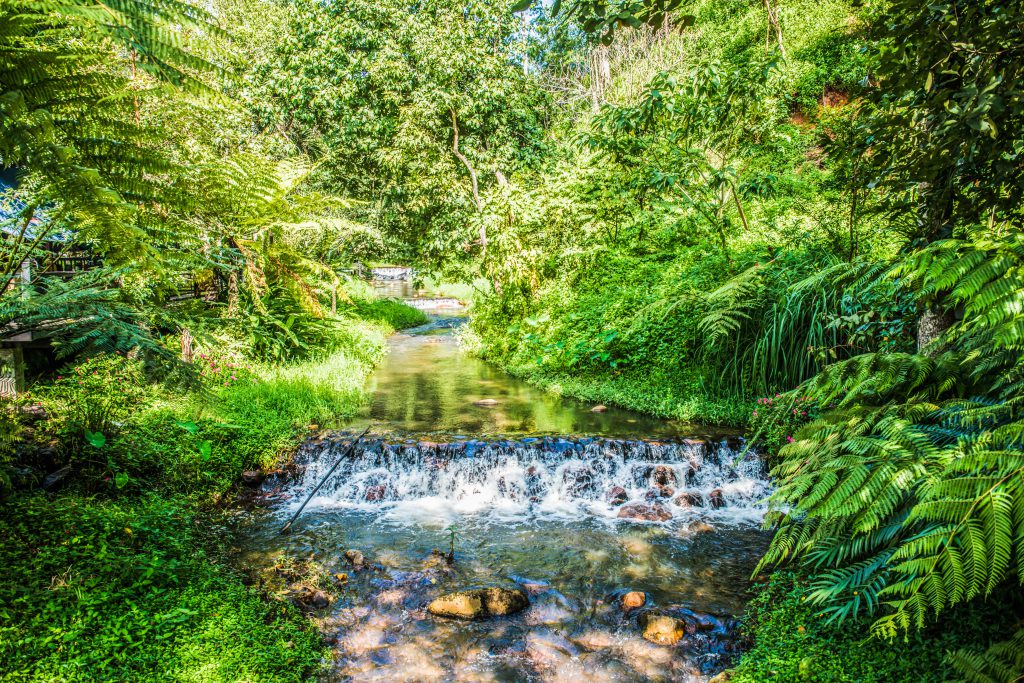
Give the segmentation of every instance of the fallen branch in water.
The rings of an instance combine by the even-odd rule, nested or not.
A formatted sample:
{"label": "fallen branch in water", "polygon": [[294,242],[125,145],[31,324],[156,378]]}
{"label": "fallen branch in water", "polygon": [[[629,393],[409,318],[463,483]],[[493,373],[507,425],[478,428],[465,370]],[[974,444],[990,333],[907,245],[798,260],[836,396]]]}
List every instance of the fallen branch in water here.
{"label": "fallen branch in water", "polygon": [[295,513],[281,529],[279,533],[283,534],[288,532],[292,525],[302,512],[308,503],[329,477],[333,474],[344,458],[348,456],[355,446],[369,431],[371,427],[367,426],[348,446],[339,457],[336,462],[312,490]]}

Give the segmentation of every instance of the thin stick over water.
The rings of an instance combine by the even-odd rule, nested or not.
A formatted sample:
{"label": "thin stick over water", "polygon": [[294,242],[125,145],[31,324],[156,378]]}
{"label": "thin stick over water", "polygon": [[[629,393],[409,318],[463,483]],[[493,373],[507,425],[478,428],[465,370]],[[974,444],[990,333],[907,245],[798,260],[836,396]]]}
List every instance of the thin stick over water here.
{"label": "thin stick over water", "polygon": [[308,503],[326,481],[334,472],[345,457],[347,457],[361,439],[369,432],[372,425],[367,427],[357,436],[353,440],[342,453],[335,463],[312,490],[299,508],[284,526],[280,529],[279,533],[283,534],[288,532],[293,524],[300,515]]}

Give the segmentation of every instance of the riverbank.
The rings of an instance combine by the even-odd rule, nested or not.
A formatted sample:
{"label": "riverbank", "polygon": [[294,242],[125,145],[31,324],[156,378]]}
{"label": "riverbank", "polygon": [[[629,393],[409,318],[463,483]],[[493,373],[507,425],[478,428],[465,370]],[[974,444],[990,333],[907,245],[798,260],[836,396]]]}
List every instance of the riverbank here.
{"label": "riverbank", "polygon": [[729,396],[714,398],[699,389],[699,379],[695,377],[677,378],[660,372],[656,369],[649,371],[606,371],[575,373],[548,371],[529,364],[519,364],[494,358],[493,362],[510,374],[552,393],[597,404],[612,405],[679,422],[726,427],[746,427],[750,416],[751,402],[739,397]]}
{"label": "riverbank", "polygon": [[[8,574],[0,588],[0,680],[263,681],[301,681],[317,674],[327,653],[320,635],[296,606],[255,586],[225,561],[230,550],[221,504],[231,501],[242,471],[272,467],[314,427],[338,424],[365,404],[364,380],[382,356],[389,325],[353,320],[338,331],[346,339],[329,355],[284,366],[258,365],[237,354],[206,350],[196,360],[202,367],[202,392],[178,393],[145,381],[138,364],[120,357],[100,358],[66,369],[22,400],[35,406],[21,434],[25,441],[16,455],[10,492],[0,507],[0,561]],[[56,471],[58,476],[42,483],[42,475]]]}
{"label": "riverbank", "polygon": [[[523,637],[531,667],[577,673],[583,660],[601,667],[629,666],[626,680],[671,680],[682,669],[665,667],[673,651],[644,641],[629,621],[605,603],[610,590],[642,590],[654,604],[730,612],[742,608],[749,567],[735,558],[757,545],[755,525],[727,550],[709,540],[728,532],[728,508],[708,531],[643,524],[613,531],[602,521],[556,521],[545,530],[546,542],[523,554],[536,529],[521,536],[500,514],[493,527],[481,521],[454,523],[427,495],[405,503],[400,527],[389,521],[391,540],[383,546],[371,516],[388,503],[368,495],[369,488],[348,492],[348,507],[307,512],[306,522],[282,547],[277,518],[254,514],[249,547],[234,547],[223,505],[235,502],[242,471],[271,468],[305,435],[344,422],[357,412],[388,421],[429,419],[466,428],[650,429],[626,412],[598,413],[545,401],[474,359],[459,360],[434,334],[396,337],[405,356],[391,356],[375,377],[375,403],[367,406],[366,377],[381,360],[389,327],[358,321],[349,328],[350,342],[328,357],[274,368],[203,353],[205,394],[179,394],[147,384],[124,359],[90,360],[39,391],[48,418],[28,425],[38,445],[53,437],[71,448],[74,428],[89,417],[74,411],[75,405],[126,405],[115,429],[78,435],[75,471],[48,491],[17,491],[0,506],[0,531],[9,541],[0,550],[9,577],[0,587],[0,680],[297,681],[314,679],[339,651],[351,658],[350,670],[390,675],[392,681],[415,669],[443,680],[447,670],[437,664],[475,636],[507,644],[510,665],[521,666],[513,635]],[[744,618],[745,653],[734,661],[729,680],[745,683],[823,681],[946,681],[946,651],[964,646],[980,650],[1013,630],[1011,622],[986,620],[982,610],[956,610],[911,641],[869,640],[866,621],[829,626],[805,600],[811,588],[793,573],[778,573],[758,590]],[[509,566],[548,580],[523,624],[409,621],[406,613],[440,590],[482,580],[504,581]],[[321,601],[383,601],[383,611],[343,610],[331,624],[336,642],[324,641],[322,614],[311,609]],[[435,549],[449,543],[458,558],[454,567],[429,575],[435,582],[419,583]],[[344,549],[361,547],[381,570],[351,572]],[[512,471],[487,478],[494,497],[515,499]],[[400,626],[420,635],[391,653],[380,633]],[[569,468],[578,478],[565,492],[583,499],[591,475]],[[324,580],[326,594],[297,595],[292,587]],[[590,619],[587,604],[602,605],[598,621],[571,628],[575,619]],[[562,483],[569,470],[556,472],[567,456],[556,456],[548,480]],[[473,559],[476,535],[489,539],[485,556]],[[319,577],[297,576],[305,569],[288,564],[300,556]],[[539,509],[558,518],[565,502]],[[595,487],[599,499],[615,478]],[[536,456],[520,457],[523,473]],[[702,512],[671,509],[685,522],[684,515]],[[420,374],[433,374],[433,384],[419,381]]]}

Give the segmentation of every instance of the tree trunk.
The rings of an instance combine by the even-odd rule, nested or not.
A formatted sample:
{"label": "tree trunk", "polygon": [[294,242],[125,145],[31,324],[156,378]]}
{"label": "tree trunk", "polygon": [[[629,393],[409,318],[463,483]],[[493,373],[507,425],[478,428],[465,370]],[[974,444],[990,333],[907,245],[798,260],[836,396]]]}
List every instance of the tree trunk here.
{"label": "tree trunk", "polygon": [[181,355],[183,362],[191,363],[193,359],[194,343],[193,337],[191,333],[187,328],[183,328],[181,335]]}
{"label": "tree trunk", "polygon": [[478,177],[476,171],[466,156],[462,154],[459,148],[459,135],[457,119],[454,109],[450,109],[450,113],[453,131],[453,141],[452,146],[453,152],[456,157],[467,169],[470,175],[472,195],[478,211],[482,211],[482,201],[479,194],[478,185]]}
{"label": "tree trunk", "polygon": [[[921,239],[928,244],[949,237],[952,233],[952,220],[954,201],[953,193],[948,181],[949,172],[939,176],[939,182],[934,184],[922,183],[919,188],[920,204],[919,208]],[[926,352],[929,345],[951,327],[955,320],[955,311],[945,309],[935,303],[931,303],[920,313],[918,321],[917,348],[919,353]],[[941,301],[946,292],[939,292],[937,298]]]}
{"label": "tree trunk", "polygon": [[590,59],[591,81],[590,92],[593,112],[597,113],[605,100],[605,93],[611,81],[611,76],[609,54],[609,47],[602,45],[598,45],[591,52]]}
{"label": "tree trunk", "polygon": [[955,315],[953,311],[945,310],[935,307],[930,307],[923,312],[918,319],[917,342],[917,352],[930,354],[934,351],[927,348],[955,323]]}

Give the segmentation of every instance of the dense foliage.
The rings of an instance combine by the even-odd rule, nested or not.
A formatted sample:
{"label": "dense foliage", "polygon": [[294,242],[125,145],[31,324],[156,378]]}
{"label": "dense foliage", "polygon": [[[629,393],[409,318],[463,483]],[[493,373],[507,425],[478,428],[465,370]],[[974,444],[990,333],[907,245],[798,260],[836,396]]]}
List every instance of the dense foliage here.
{"label": "dense foliage", "polygon": [[[292,613],[264,603],[216,560],[216,541],[191,529],[200,505],[220,499],[245,467],[268,466],[308,427],[352,413],[387,330],[421,324],[423,314],[369,292],[356,276],[366,262],[401,258],[432,274],[471,282],[477,296],[467,347],[553,391],[675,418],[746,426],[774,465],[773,542],[762,566],[794,565],[800,580],[775,579],[754,604],[751,653],[739,665],[740,680],[900,680],[899,657],[950,665],[970,680],[1018,681],[1024,665],[1011,595],[1024,584],[1024,230],[1022,224],[1024,129],[1024,9],[1017,3],[976,0],[931,4],[909,0],[645,1],[539,3],[252,0],[121,2],[2,0],[0,9],[0,331],[50,342],[58,357],[33,367],[34,394],[0,410],[0,484],[4,533],[27,540],[3,551],[14,576],[0,602],[0,655],[24,678],[297,679],[315,670],[319,645]],[[977,647],[942,659],[953,643],[939,627],[962,615]],[[67,490],[51,498],[25,491],[57,468],[71,473]],[[114,603],[128,605],[109,632],[94,627]],[[871,639],[864,661],[852,662],[855,633]],[[38,399],[47,419],[27,421]],[[252,633],[249,655],[236,634]]]}

